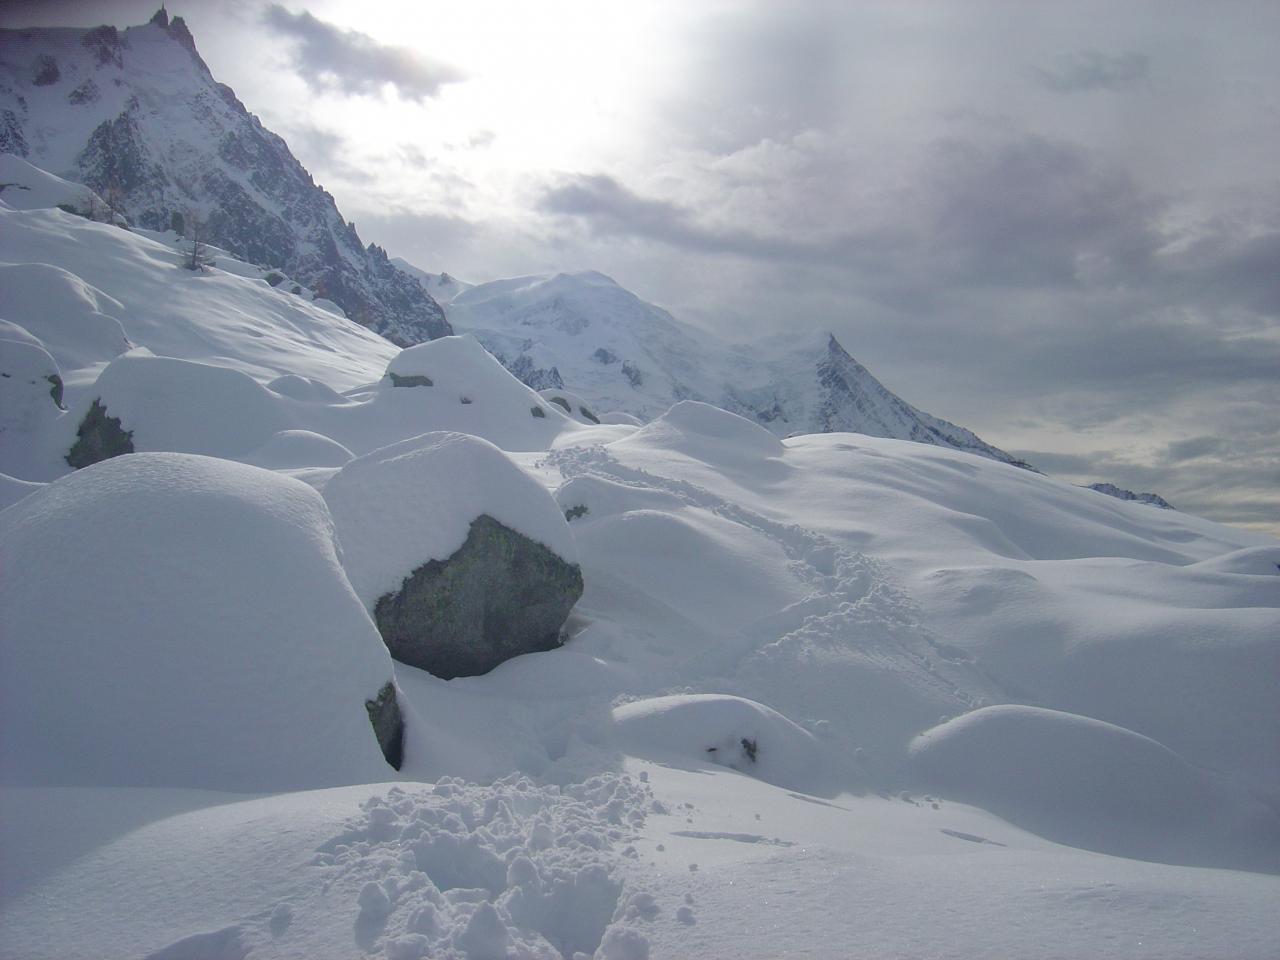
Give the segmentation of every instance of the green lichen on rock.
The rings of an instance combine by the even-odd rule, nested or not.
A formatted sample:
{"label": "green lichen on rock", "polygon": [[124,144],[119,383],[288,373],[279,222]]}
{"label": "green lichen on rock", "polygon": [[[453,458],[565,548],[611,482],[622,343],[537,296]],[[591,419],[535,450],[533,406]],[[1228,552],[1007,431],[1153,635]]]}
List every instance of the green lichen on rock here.
{"label": "green lichen on rock", "polygon": [[541,407],[535,406],[531,408],[531,415],[536,418],[546,418],[546,413]]}
{"label": "green lichen on rock", "polygon": [[404,724],[393,683],[389,680],[379,691],[376,697],[364,703],[378,743],[385,759],[394,769],[400,770],[403,760]]}
{"label": "green lichen on rock", "polygon": [[67,463],[75,469],[80,469],[113,457],[134,452],[132,438],[133,432],[122,429],[120,418],[107,416],[106,409],[99,398],[94,400],[89,410],[77,430],[77,440],[65,457]]}
{"label": "green lichen on rock", "polygon": [[392,383],[393,387],[416,387],[423,386],[430,387],[434,385],[432,380],[428,377],[424,375],[399,375],[393,372],[389,372],[388,375]]}
{"label": "green lichen on rock", "polygon": [[412,571],[396,592],[384,595],[375,603],[374,620],[393,657],[444,679],[483,674],[516,655],[553,649],[560,645],[560,630],[584,588],[580,569],[541,545],[484,514],[473,520],[466,540],[460,549],[446,560],[432,560]]}

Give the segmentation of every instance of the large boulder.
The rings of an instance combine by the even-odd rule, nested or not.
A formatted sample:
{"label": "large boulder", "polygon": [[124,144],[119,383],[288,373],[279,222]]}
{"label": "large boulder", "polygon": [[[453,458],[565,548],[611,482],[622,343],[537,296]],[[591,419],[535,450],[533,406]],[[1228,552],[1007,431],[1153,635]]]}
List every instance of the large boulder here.
{"label": "large boulder", "polygon": [[136,453],[91,466],[34,491],[0,515],[0,782],[15,785],[191,787],[246,792],[302,789],[391,779],[402,742],[390,657],[338,564],[331,519],[319,494],[298,480],[228,461],[174,453]]}
{"label": "large boulder", "polygon": [[337,525],[344,566],[356,593],[369,609],[393,657],[445,679],[482,674],[514,656],[551,649],[560,644],[560,629],[584,588],[572,536],[561,510],[549,493],[497,448],[478,437],[455,433],[432,433],[386,447],[347,463],[326,485],[324,494]]}
{"label": "large boulder", "polygon": [[63,414],[63,384],[57,363],[38,340],[16,325],[0,320],[0,472],[29,479],[57,470],[52,457],[46,455],[43,442],[49,429]]}

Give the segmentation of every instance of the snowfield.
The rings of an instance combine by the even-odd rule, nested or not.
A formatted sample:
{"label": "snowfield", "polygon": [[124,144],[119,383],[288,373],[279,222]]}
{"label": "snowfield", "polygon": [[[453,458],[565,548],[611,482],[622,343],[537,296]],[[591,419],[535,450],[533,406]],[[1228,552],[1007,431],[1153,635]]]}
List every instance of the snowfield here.
{"label": "snowfield", "polygon": [[[4,192],[0,211],[0,955],[34,958],[532,958],[826,957],[1273,958],[1280,929],[1280,542],[1180,513],[1115,499],[967,452],[846,432],[785,438],[720,408],[685,400],[646,419],[582,402],[591,384],[533,391],[466,335],[400,350],[232,259],[192,274],[173,242],[47,209],[15,209]],[[399,571],[458,549],[476,512],[487,512],[580,566],[586,586],[557,649],[510,659],[486,675],[445,681],[391,660],[366,609]],[[65,459],[93,409],[129,434],[133,452],[74,471]],[[398,772],[383,759],[365,705],[391,680],[404,715],[404,761]],[[456,303],[497,294],[458,284]]]}

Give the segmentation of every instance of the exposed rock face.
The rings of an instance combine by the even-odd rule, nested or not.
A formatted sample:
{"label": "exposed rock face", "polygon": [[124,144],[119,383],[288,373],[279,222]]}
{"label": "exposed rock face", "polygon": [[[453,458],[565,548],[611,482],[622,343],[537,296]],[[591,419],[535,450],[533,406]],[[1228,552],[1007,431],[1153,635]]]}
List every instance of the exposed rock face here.
{"label": "exposed rock face", "polygon": [[365,705],[380,748],[387,762],[397,771],[401,768],[403,760],[404,725],[394,684],[388,681],[380,690],[376,698],[366,701]]}
{"label": "exposed rock face", "polygon": [[74,468],[79,469],[120,455],[135,452],[132,440],[133,432],[122,429],[120,418],[107,416],[106,408],[96,398],[77,430],[77,440],[66,456],[67,463]]}
{"label": "exposed rock face", "polygon": [[403,347],[452,333],[441,309],[416,279],[393,265],[379,246],[363,244],[353,224],[343,219],[330,195],[317,185],[282,140],[248,112],[229,87],[215,81],[181,18],[156,17],[147,25],[129,28],[0,30],[0,148],[113,197],[132,224],[156,230],[170,229],[176,214],[206,220],[203,239],[253,263],[276,267],[342,307],[347,316]]}
{"label": "exposed rock face", "polygon": [[483,674],[516,655],[553,649],[560,644],[559,630],[584,589],[580,568],[562,559],[546,547],[506,527],[486,514],[474,519],[462,548],[444,561],[430,561],[414,570],[398,591],[379,598],[373,617],[393,657],[444,679]]}
{"label": "exposed rock face", "polygon": [[1101,482],[1088,485],[1089,489],[1121,500],[1139,502],[1165,509],[1175,509],[1168,501],[1158,494],[1149,492],[1136,492],[1122,488],[1108,482]]}

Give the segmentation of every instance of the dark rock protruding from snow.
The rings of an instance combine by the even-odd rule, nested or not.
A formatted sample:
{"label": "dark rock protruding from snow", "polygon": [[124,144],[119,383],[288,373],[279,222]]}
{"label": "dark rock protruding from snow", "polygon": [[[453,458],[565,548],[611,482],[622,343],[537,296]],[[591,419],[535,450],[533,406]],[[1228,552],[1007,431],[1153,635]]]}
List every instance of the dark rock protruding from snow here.
{"label": "dark rock protruding from snow", "polygon": [[403,764],[404,724],[394,684],[389,680],[381,689],[374,699],[367,700],[365,704],[377,741],[385,759],[394,769],[399,770]]}
{"label": "dark rock protruding from snow", "polygon": [[1139,493],[1122,488],[1110,483],[1101,482],[1088,485],[1088,489],[1122,500],[1139,502],[1165,509],[1175,509],[1169,502],[1159,495],[1151,492],[1143,492]]}
{"label": "dark rock protruding from snow", "polygon": [[526,653],[547,651],[560,645],[560,629],[584,589],[580,568],[561,559],[542,545],[505,526],[486,514],[473,520],[462,548],[445,561],[430,561],[413,571],[399,590],[378,599],[373,617],[393,657],[443,679],[484,674],[506,660]]}
{"label": "dark rock protruding from snow", "polygon": [[[249,113],[230,88],[214,80],[182,18],[157,14],[147,25],[128,28],[0,30],[0,151],[14,152],[45,169],[90,186],[112,201],[133,225],[156,230],[168,230],[181,216],[190,232],[193,218],[204,223],[202,239],[250,262],[276,268],[342,307],[348,317],[403,347],[452,333],[441,308],[415,277],[392,265],[383,249],[363,243],[354,225],[341,216],[331,195],[317,185],[280,138]],[[58,66],[33,74],[25,66],[37,61]]]}
{"label": "dark rock protruding from snow", "polygon": [[77,429],[77,440],[68,452],[65,459],[69,465],[77,470],[114,457],[134,452],[133,431],[122,429],[120,418],[109,416],[100,399],[95,399]]}

